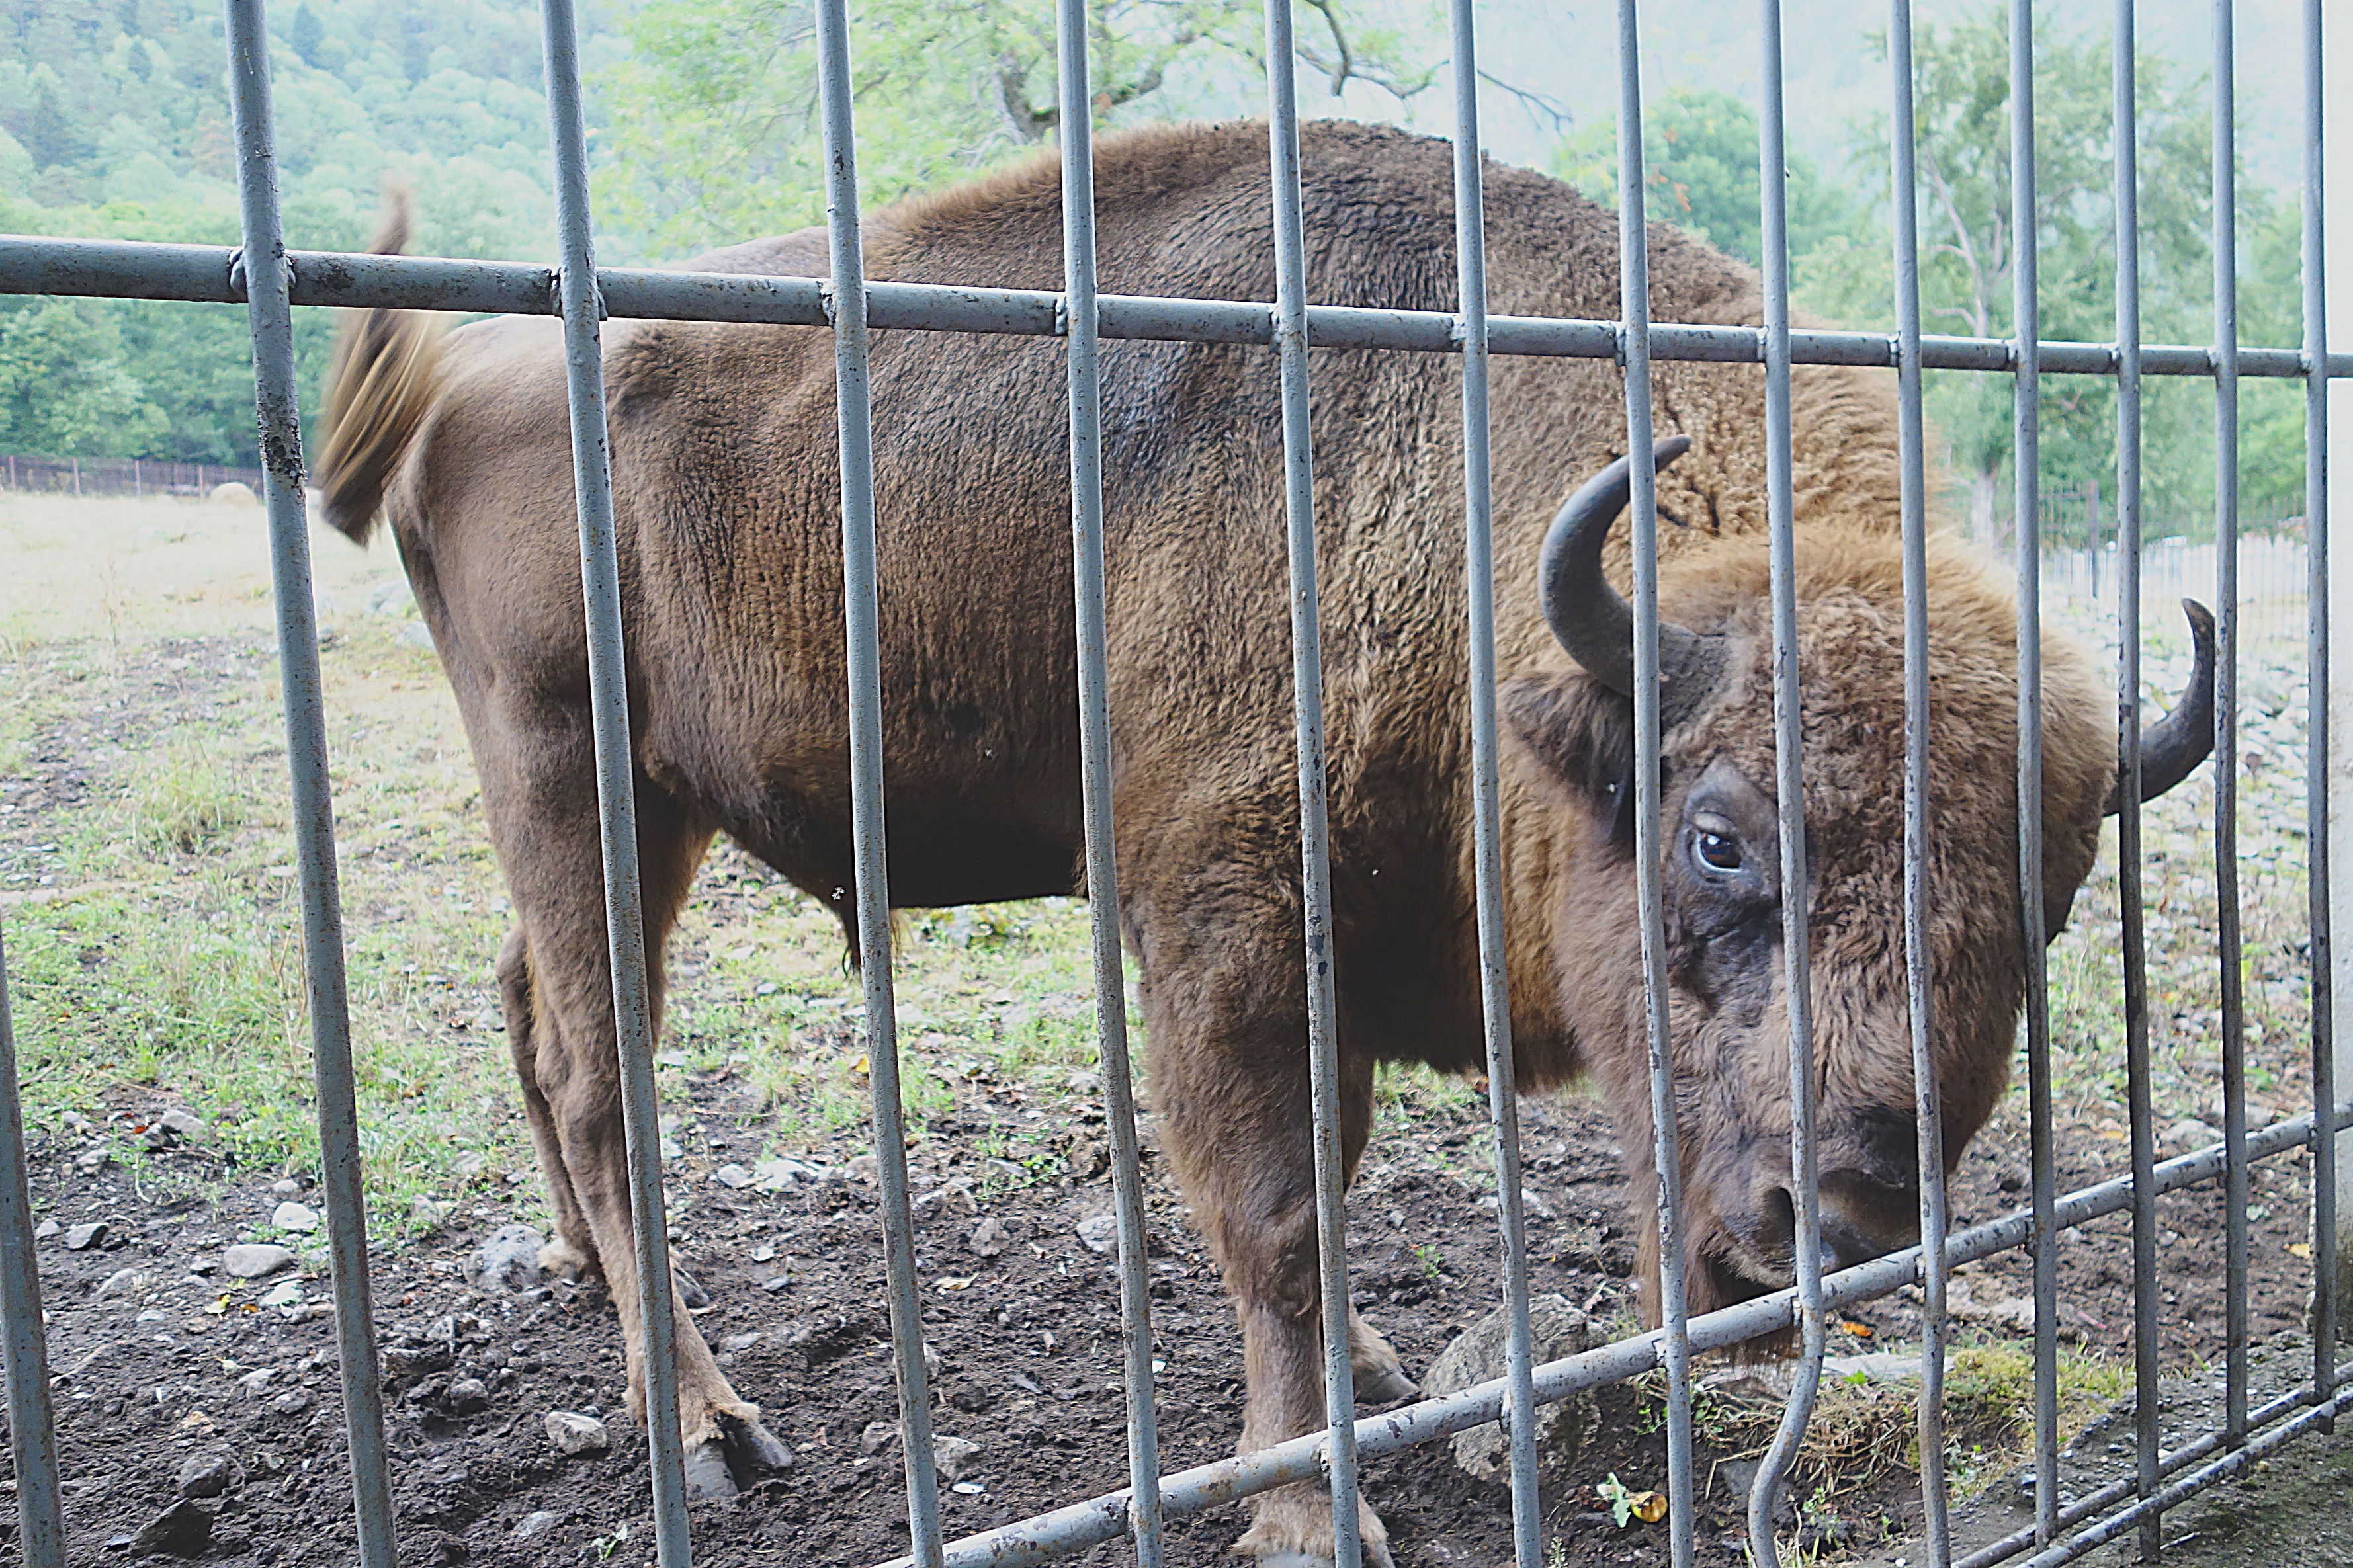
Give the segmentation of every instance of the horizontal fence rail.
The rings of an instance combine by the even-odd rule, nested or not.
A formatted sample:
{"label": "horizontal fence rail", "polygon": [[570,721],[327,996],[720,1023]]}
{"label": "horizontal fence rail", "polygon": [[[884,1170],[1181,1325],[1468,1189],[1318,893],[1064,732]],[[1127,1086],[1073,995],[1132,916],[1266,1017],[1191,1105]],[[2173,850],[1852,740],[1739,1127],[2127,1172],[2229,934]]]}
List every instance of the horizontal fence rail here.
{"label": "horizontal fence rail", "polygon": [[[292,302],[300,305],[558,316],[557,273],[529,264],[290,250]],[[0,236],[0,292],[243,304],[242,262],[234,248],[127,242],[58,240]],[[607,318],[762,323],[831,328],[833,291],[824,279],[598,268],[596,282]],[[867,327],[1033,336],[1066,335],[1067,297],[1059,291],[867,281]],[[1098,336],[1110,339],[1275,345],[1274,303],[1103,294],[1097,300]],[[1455,313],[1307,305],[1308,346],[1460,353]],[[1488,316],[1489,353],[1610,360],[1621,356],[1622,323],[1610,320]],[[1650,332],[1653,360],[1736,363],[1764,363],[1764,330],[1724,325],[1658,322]],[[1791,363],[1894,369],[1900,351],[1894,334],[1791,328]],[[1923,368],[2010,373],[2019,366],[2015,340],[1927,335],[1920,339]],[[2120,353],[2113,343],[2046,342],[2037,349],[2044,374],[2116,376]],[[2217,374],[2215,349],[2178,344],[2141,349],[2143,374],[2207,378]],[[2307,362],[2299,349],[2242,349],[2240,375],[2301,380]],[[2353,377],[2353,354],[2327,356],[2330,378]]]}
{"label": "horizontal fence rail", "polygon": [[[1617,0],[1620,320],[1495,315],[1490,310],[1472,0],[1451,0],[1456,310],[1404,310],[1312,303],[1289,0],[1266,0],[1273,301],[1100,292],[1084,0],[1054,0],[1061,141],[1063,288],[1056,291],[867,279],[857,183],[854,74],[845,0],[815,0],[830,277],[743,276],[597,267],[572,0],[542,0],[561,266],[286,250],[262,0],[226,0],[243,228],[241,247],[0,237],[0,293],[243,304],[251,322],[264,468],[133,465],[132,486],[198,493],[231,477],[258,487],[269,508],[357,1558],[367,1568],[397,1562],[376,1362],[293,353],[292,310],[317,306],[558,317],[563,321],[605,922],[633,1247],[608,1255],[651,1425],[650,1504],[659,1568],[689,1568],[692,1551],[652,1065],[654,996],[639,900],[631,715],[600,323],[610,319],[762,323],[825,331],[834,348],[846,654],[848,806],[911,1568],[1004,1568],[1128,1537],[1144,1568],[1164,1560],[1165,1521],[1297,1484],[1327,1500],[1334,1568],[1380,1562],[1359,1507],[1359,1461],[1497,1421],[1506,1423],[1516,1568],[1541,1568],[1536,1413],[1593,1388],[1663,1370],[1669,1553],[1689,1568],[1695,1546],[1691,1358],[1791,1330],[1794,1390],[1748,1500],[1747,1550],[1774,1563],[1780,1496],[1823,1373],[1827,1314],[1916,1285],[1920,1291],[1923,1562],[1950,1568],[1942,1386],[1953,1268],[2025,1248],[2033,1258],[2034,1415],[2031,1524],[1959,1560],[1978,1568],[2027,1555],[2042,1568],[2137,1531],[2145,1554],[2161,1551],[2163,1512],[2353,1408],[2336,1346],[2335,1146],[2353,1101],[2338,1102],[2329,1037],[2327,484],[2322,444],[2330,381],[2353,374],[2325,338],[2319,0],[2304,0],[2304,339],[2295,348],[2239,343],[2232,0],[2212,0],[2214,342],[2141,343],[2135,0],[2115,0],[2116,342],[2043,341],[2033,245],[2013,267],[2015,336],[1923,333],[1911,0],[1889,0],[1890,162],[1896,330],[1853,332],[1793,325],[1779,0],[1759,0],[1761,326],[1653,321],[1636,0]],[[1119,1249],[1127,1487],[951,1542],[943,1521],[909,1194],[885,882],[885,690],[869,339],[901,330],[1062,339],[1066,343],[1080,801]],[[1299,831],[1297,930],[1304,989],[1292,1002],[1313,1125],[1312,1428],[1216,1463],[1163,1469],[1126,1009],[1107,630],[1104,339],[1256,346],[1272,350],[1280,389],[1285,570]],[[1507,1330],[1504,1375],[1447,1396],[1360,1415],[1352,1362],[1314,436],[1317,350],[1349,349],[1460,356],[1469,844],[1489,1120],[1496,1142],[1498,1272]],[[1634,868],[1651,1146],[1632,1152],[1660,1237],[1658,1329],[1538,1365],[1533,1344],[1507,963],[1488,374],[1493,355],[1613,361],[1625,374]],[[1935,1066],[1927,490],[1921,377],[1928,369],[2013,377],[2019,886],[2042,887],[2042,595],[2116,618],[2119,874],[2130,1173],[2062,1193],[2041,899],[2020,901],[2031,1155],[2028,1202],[2004,1217],[1955,1231]],[[1697,1313],[1688,1310],[1675,1058],[1662,881],[1661,581],[1651,375],[1659,361],[1760,365],[1792,1231],[1788,1288]],[[1919,1244],[1834,1270],[1823,1249],[1802,742],[1792,367],[1834,365],[1894,371],[1900,467],[1905,707],[1902,919],[1907,1048],[1914,1067]],[[2221,996],[2212,1043],[2223,1082],[2221,1141],[2159,1162],[2153,1106],[2142,886],[2141,699],[2144,602],[2187,589],[2219,610],[2212,826]],[[2236,832],[2240,650],[2301,621],[2307,694],[2311,1110],[2253,1128],[2245,1084]],[[2071,1500],[2060,1494],[2056,1240],[2067,1227],[2128,1212],[2136,1300],[2133,1472]],[[4,963],[0,963],[0,1281],[21,1560],[59,1568],[68,1558]],[[2225,1422],[2166,1451],[2158,1412],[2158,1197],[2218,1185],[2227,1197]],[[2315,1340],[2310,1377],[2255,1405],[2249,1389],[2247,1229],[2256,1162],[2311,1155]],[[2140,467],[2148,376],[2211,381],[2217,476],[2211,542],[2147,537]],[[2301,537],[2242,538],[2237,503],[2239,384],[2246,377],[2300,380],[2306,388],[2306,487]],[[2090,375],[2116,381],[2117,462],[2112,501],[2096,490],[2046,494],[2038,470],[2042,378]],[[2010,195],[2016,233],[2036,231],[2033,5],[2010,0]],[[57,459],[6,458],[13,489],[59,489]]]}

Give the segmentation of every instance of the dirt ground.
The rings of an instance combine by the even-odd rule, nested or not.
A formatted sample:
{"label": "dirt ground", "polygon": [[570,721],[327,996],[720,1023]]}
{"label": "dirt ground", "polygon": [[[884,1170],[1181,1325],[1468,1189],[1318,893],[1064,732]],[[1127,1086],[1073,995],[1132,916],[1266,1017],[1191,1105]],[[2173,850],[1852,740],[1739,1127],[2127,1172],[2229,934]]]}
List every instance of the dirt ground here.
{"label": "dirt ground", "polygon": [[[58,1228],[39,1245],[74,1563],[115,1563],[176,1499],[191,1459],[212,1457],[222,1488],[189,1509],[192,1556],[271,1565],[349,1561],[351,1516],[327,1281],[315,1268],[315,1241],[276,1222],[280,1205],[318,1201],[306,1178],[240,1159],[224,1124],[174,1133],[159,1118],[190,1099],[123,1076],[77,1113],[38,1117],[30,1149],[36,1214]],[[703,1053],[667,1068],[670,1199],[675,1245],[712,1300],[697,1321],[796,1460],[732,1500],[695,1505],[698,1562],[866,1565],[906,1547],[893,1415],[877,1211],[859,1121],[813,1122],[742,1060]],[[622,1414],[618,1322],[600,1289],[550,1279],[488,1289],[469,1278],[477,1250],[502,1226],[540,1223],[533,1171],[475,1159],[441,1199],[380,1227],[373,1268],[404,1563],[650,1562],[643,1442]],[[978,1445],[942,1502],[958,1536],[1124,1484],[1115,1266],[1084,1222],[1108,1212],[1100,1077],[1081,1067],[975,1074],[918,1119],[918,1256],[940,1430]],[[1403,1095],[1387,1104],[1350,1208],[1355,1300],[1418,1373],[1499,1300],[1481,1098]],[[173,626],[123,640],[78,702],[33,734],[0,817],[0,868],[44,867],[74,813],[95,809],[139,757],[269,667],[270,647],[256,628],[218,629],[197,642]],[[1534,1288],[1566,1298],[1606,1337],[1632,1326],[1621,1152],[1596,1104],[1570,1094],[1525,1107]],[[1240,1426],[1240,1345],[1229,1311],[1146,1124],[1153,1300],[1164,1466],[1176,1469],[1229,1454]],[[1664,1442],[1651,1395],[1627,1386],[1599,1395],[1598,1428],[1546,1493],[1545,1524],[1560,1568],[1666,1562],[1665,1525],[1616,1521],[1597,1488],[1662,1486]],[[1882,1399],[1876,1451],[1816,1453],[1784,1510],[1790,1540],[1817,1560],[1889,1561],[1917,1521],[1916,1485]],[[1366,1481],[1403,1565],[1507,1563],[1511,1531],[1504,1489],[1457,1471],[1441,1444],[1367,1462]],[[2104,1407],[2131,1347],[2129,1231],[2119,1215],[2062,1238],[2062,1324],[2084,1419]],[[2028,1264],[2015,1254],[1966,1270],[1967,1339],[2009,1378],[1976,1419],[1956,1421],[1956,1476],[1997,1499],[2020,1463],[2017,1379]],[[2196,1370],[2221,1350],[2221,1200],[2211,1188],[2165,1199],[2165,1364]],[[2306,1195],[2299,1163],[2259,1168],[2253,1236],[2254,1337],[2294,1331],[2304,1312]],[[1708,1404],[1701,1435],[1702,1563],[1742,1561],[1739,1468],[1770,1431],[1730,1394]],[[1952,1197],[1957,1224],[1993,1218],[2026,1203],[2023,1100],[2015,1094],[1964,1157]],[[724,849],[701,873],[698,926],[673,952],[685,976],[707,971],[758,900],[756,868]],[[2063,1115],[2062,1191],[2113,1173],[2123,1156],[2108,1105]],[[1916,1308],[1899,1297],[1858,1310],[1835,1336],[1838,1353],[1901,1349],[1917,1334]],[[1170,1522],[1171,1563],[1220,1563],[1243,1518],[1234,1507]],[[294,1266],[252,1281],[226,1274],[224,1249],[255,1238],[289,1241]],[[603,1417],[610,1449],[566,1458],[545,1433],[552,1410]],[[855,1035],[840,1016],[796,1026],[797,1046],[848,1059]],[[74,889],[26,871],[0,896],[0,919]],[[2326,1495],[2343,1451],[2308,1448],[2292,1462],[2309,1499]],[[452,1004],[470,1016],[489,987],[487,944]],[[763,1165],[790,1118],[795,1169]],[[681,1009],[682,1033],[723,1026],[726,1015]],[[1119,1542],[1080,1560],[1131,1561]],[[987,1221],[1006,1245],[975,1246]]]}

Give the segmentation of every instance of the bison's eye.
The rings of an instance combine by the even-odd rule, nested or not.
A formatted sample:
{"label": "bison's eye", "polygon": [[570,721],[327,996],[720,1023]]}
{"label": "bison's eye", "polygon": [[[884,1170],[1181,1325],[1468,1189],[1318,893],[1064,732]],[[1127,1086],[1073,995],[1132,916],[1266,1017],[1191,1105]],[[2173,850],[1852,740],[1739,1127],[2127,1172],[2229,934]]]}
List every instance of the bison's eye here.
{"label": "bison's eye", "polygon": [[1740,838],[1727,823],[1704,819],[1695,825],[1696,831],[1693,842],[1693,854],[1704,871],[1719,875],[1731,875],[1740,871],[1744,864],[1744,848]]}

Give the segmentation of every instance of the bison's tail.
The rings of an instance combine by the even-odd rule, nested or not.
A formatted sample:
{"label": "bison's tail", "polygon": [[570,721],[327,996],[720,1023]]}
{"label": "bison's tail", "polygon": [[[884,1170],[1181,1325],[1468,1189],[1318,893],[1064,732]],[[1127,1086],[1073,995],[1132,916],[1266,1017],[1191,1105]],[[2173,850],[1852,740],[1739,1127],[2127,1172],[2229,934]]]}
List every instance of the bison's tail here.
{"label": "bison's tail", "polygon": [[[364,542],[375,525],[385,495],[423,420],[436,392],[444,324],[436,313],[373,309],[349,312],[339,335],[328,377],[315,480],[322,491],[325,521],[356,542]],[[388,185],[384,219],[369,248],[381,255],[404,251],[411,224],[410,195],[404,185]]]}

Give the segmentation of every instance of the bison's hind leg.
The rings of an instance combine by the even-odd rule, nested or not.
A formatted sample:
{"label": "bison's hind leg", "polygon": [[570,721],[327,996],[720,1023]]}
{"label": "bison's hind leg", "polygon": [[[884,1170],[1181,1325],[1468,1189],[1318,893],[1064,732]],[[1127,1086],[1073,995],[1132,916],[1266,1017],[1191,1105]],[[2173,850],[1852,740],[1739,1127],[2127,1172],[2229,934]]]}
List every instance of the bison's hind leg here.
{"label": "bison's hind leg", "polygon": [[538,1024],[528,939],[519,923],[503,942],[496,965],[510,1048],[529,1125],[554,1218],[554,1235],[541,1251],[537,1262],[543,1269],[570,1279],[601,1274],[593,1234],[575,1194],[552,1109],[538,1077],[538,1055],[546,1031]]}

